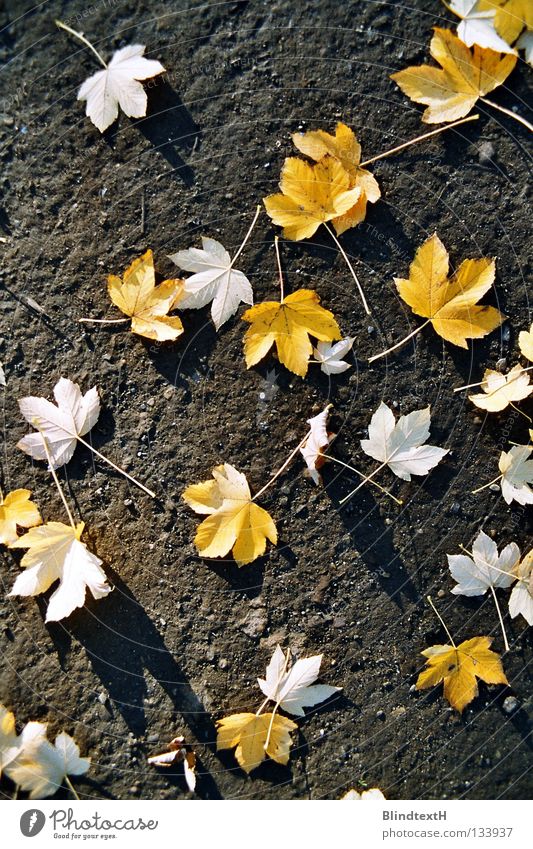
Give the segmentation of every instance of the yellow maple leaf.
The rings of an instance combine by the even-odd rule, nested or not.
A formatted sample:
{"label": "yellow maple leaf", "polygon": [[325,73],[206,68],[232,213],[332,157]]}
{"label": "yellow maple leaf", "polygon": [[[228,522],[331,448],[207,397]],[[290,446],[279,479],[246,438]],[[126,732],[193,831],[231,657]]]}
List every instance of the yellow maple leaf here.
{"label": "yellow maple leaf", "polygon": [[529,331],[521,331],[518,339],[520,350],[523,356],[527,358],[529,361],[533,362],[533,322]]}
{"label": "yellow maple leaf", "polygon": [[457,646],[443,645],[434,645],[421,652],[427,659],[427,668],[421,672],[416,683],[416,689],[423,690],[444,682],[444,696],[453,707],[460,712],[478,695],[477,678],[489,684],[508,684],[499,655],[489,649],[493,639],[482,635],[463,642]]}
{"label": "yellow maple leaf", "polygon": [[122,282],[118,276],[108,275],[108,292],[112,301],[123,313],[131,318],[131,328],[132,332],[147,338],[159,341],[175,340],[183,331],[183,326],[179,317],[169,317],[168,313],[175,305],[182,293],[184,281],[179,279],[169,279],[156,286],[153,252],[148,249],[141,257],[133,261],[124,273]]}
{"label": "yellow maple leaf", "polygon": [[310,335],[324,342],[341,340],[341,332],[332,313],[320,306],[320,299],[315,291],[301,289],[283,298],[280,302],[268,301],[250,308],[243,314],[242,319],[250,324],[244,336],[244,349],[246,362],[248,369],[258,363],[275,344],[280,362],[297,375],[305,377],[313,347],[309,339]]}
{"label": "yellow maple leaf", "polygon": [[479,408],[492,412],[498,412],[504,410],[508,405],[526,398],[533,392],[533,387],[530,383],[529,374],[517,364],[507,375],[491,369],[486,369],[481,385],[482,393],[470,395],[469,399]]}
{"label": "yellow maple leaf", "polygon": [[499,35],[509,44],[513,44],[525,27],[531,31],[533,28],[533,5],[531,0],[480,0],[479,5],[480,11],[493,10],[496,5],[498,7],[494,18],[494,26]]}
{"label": "yellow maple leaf", "polygon": [[288,761],[292,742],[289,734],[297,728],[297,724],[291,720],[278,714],[267,713],[258,715],[251,713],[239,713],[224,718],[217,722],[217,750],[229,749],[236,747],[235,756],[242,769],[247,773],[261,764],[267,755],[279,764],[286,765]]}
{"label": "yellow maple leaf", "polygon": [[514,68],[518,56],[511,54],[501,54],[474,44],[472,51],[456,36],[449,30],[434,28],[434,33],[430,45],[430,54],[442,67],[438,68],[426,65],[413,66],[395,73],[390,76],[411,100],[428,106],[421,119],[427,123],[437,123],[453,121],[468,115],[478,99],[502,84]]}
{"label": "yellow maple leaf", "polygon": [[338,160],[350,177],[350,188],[359,188],[361,192],[359,197],[355,204],[344,214],[332,219],[332,223],[338,235],[355,226],[365,219],[367,202],[374,203],[381,197],[379,185],[371,172],[359,166],[361,158],[361,147],[353,131],[345,123],[339,122],[336,127],[334,136],[322,130],[293,134],[292,139],[295,145],[303,154],[316,161],[320,161],[324,156],[329,155]]}
{"label": "yellow maple leaf", "polygon": [[448,253],[435,233],[420,246],[410,267],[409,279],[395,278],[395,282],[401,297],[412,309],[414,313],[427,319],[442,338],[460,347],[468,348],[466,339],[483,337],[500,325],[505,317],[493,306],[477,305],[477,301],[491,288],[495,274],[495,261],[490,259],[464,260],[452,277],[448,280],[449,260]]}
{"label": "yellow maple leaf", "polygon": [[24,489],[17,489],[7,494],[4,499],[0,491],[0,544],[9,546],[18,540],[17,525],[24,528],[29,528],[41,524],[42,519],[37,507],[30,499],[31,491]]}
{"label": "yellow maple leaf", "polygon": [[361,187],[351,187],[351,179],[349,174],[337,158],[326,154],[314,166],[296,157],[286,158],[281,173],[280,185],[281,193],[270,195],[263,199],[267,213],[275,224],[283,227],[283,234],[287,239],[300,240],[311,237],[322,224],[345,214],[357,203],[361,194]]}
{"label": "yellow maple leaf", "polygon": [[181,496],[196,513],[209,515],[198,527],[195,539],[195,543],[200,554],[205,557],[225,557],[231,550],[238,566],[248,564],[265,553],[267,538],[275,545],[277,541],[277,532],[275,524],[268,512],[254,503],[246,477],[229,464],[225,463],[216,467],[212,473],[213,479],[189,486]]}

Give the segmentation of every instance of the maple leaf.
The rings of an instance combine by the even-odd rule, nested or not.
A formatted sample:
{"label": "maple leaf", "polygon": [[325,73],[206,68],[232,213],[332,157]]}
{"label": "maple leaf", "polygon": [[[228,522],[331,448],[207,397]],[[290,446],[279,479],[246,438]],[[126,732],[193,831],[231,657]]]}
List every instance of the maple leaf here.
{"label": "maple leaf", "polygon": [[410,268],[409,279],[395,278],[395,283],[402,299],[410,306],[414,313],[425,318],[442,338],[460,347],[467,348],[467,339],[484,337],[503,322],[504,316],[493,306],[477,305],[477,301],[492,287],[495,274],[495,260],[483,259],[476,260],[468,259],[463,261],[452,278],[448,279],[449,262],[448,251],[435,233],[419,247]]}
{"label": "maple leaf", "polygon": [[508,588],[516,579],[515,570],[520,558],[520,550],[514,542],[507,545],[499,555],[496,543],[481,530],[472,546],[472,557],[465,555],[447,555],[448,562],[451,575],[457,582],[456,586],[452,589],[452,593],[468,596],[484,595],[489,588]]}
{"label": "maple leaf", "polygon": [[533,30],[524,30],[516,43],[515,47],[520,50],[524,50],[525,60],[529,65],[533,67]]}
{"label": "maple leaf", "polygon": [[533,626],[533,548],[515,567],[514,573],[517,579],[510,596],[508,605],[510,617],[514,618],[521,613],[530,626]]}
{"label": "maple leaf", "polygon": [[212,302],[211,315],[217,331],[237,310],[240,303],[253,304],[253,292],[250,282],[244,273],[233,268],[234,261],[221,243],[211,238],[202,237],[202,249],[194,248],[177,252],[169,257],[177,266],[186,271],[196,272],[183,281],[183,292],[179,300],[179,309],[199,309]]}
{"label": "maple leaf", "polygon": [[195,771],[196,763],[196,757],[194,753],[188,749],[183,736],[179,736],[170,741],[166,751],[158,755],[152,756],[147,758],[147,762],[154,766],[164,768],[169,768],[175,763],[182,763],[183,765],[185,779],[189,790],[194,793],[196,785],[196,775]]}
{"label": "maple leaf", "polygon": [[530,30],[533,29],[533,7],[530,0],[480,0],[480,7],[483,9],[492,9],[496,8],[494,23],[497,31],[507,43],[511,44],[516,40],[525,27]]}
{"label": "maple leaf", "polygon": [[507,54],[502,57],[500,53],[474,45],[473,52],[456,36],[450,31],[435,27],[430,46],[430,54],[442,67],[438,69],[427,65],[409,67],[390,76],[411,100],[428,106],[421,119],[427,123],[449,122],[467,116],[479,98],[485,95],[503,83],[515,66],[517,59],[516,55]]}
{"label": "maple leaf", "polygon": [[322,372],[328,375],[339,374],[351,368],[351,364],[346,362],[342,359],[351,349],[355,340],[355,337],[348,337],[336,343],[318,342],[317,347],[313,349],[313,354],[318,363],[320,363]]}
{"label": "maple leaf", "polygon": [[498,412],[504,410],[508,405],[526,398],[533,392],[533,388],[530,384],[529,374],[517,364],[508,374],[502,374],[497,371],[489,369],[485,371],[483,380],[481,384],[482,393],[468,396],[470,400],[479,408],[492,412]]}
{"label": "maple leaf", "polygon": [[533,322],[529,331],[520,331],[518,340],[521,353],[526,358],[533,363]]}
{"label": "maple leaf", "polygon": [[19,740],[16,731],[14,714],[6,709],[4,705],[0,705],[0,778],[4,769],[16,756],[20,747]]}
{"label": "maple leaf", "polygon": [[320,299],[316,292],[305,289],[301,289],[283,298],[280,302],[268,301],[254,306],[243,314],[242,319],[251,325],[246,331],[244,339],[244,349],[247,368],[257,364],[275,343],[279,360],[283,364],[292,372],[302,377],[307,374],[308,362],[313,350],[309,337],[312,336],[321,341],[327,342],[341,339],[340,329],[332,313],[320,306]]}
{"label": "maple leaf", "polygon": [[345,793],[341,798],[341,800],[377,801],[385,800],[385,796],[379,788],[370,788],[359,793],[359,792],[352,788]]}
{"label": "maple leaf", "polygon": [[374,203],[380,198],[381,194],[377,181],[371,172],[358,166],[361,160],[361,147],[351,129],[340,121],[336,127],[334,136],[322,130],[293,134],[292,139],[295,145],[303,154],[316,161],[320,161],[323,157],[329,155],[338,160],[350,177],[350,188],[360,188],[360,196],[354,205],[344,214],[332,219],[332,223],[338,235],[355,226],[365,219],[367,203]]}
{"label": "maple leaf", "polygon": [[147,94],[139,81],[148,79],[165,72],[165,68],[159,61],[146,59],[143,55],[146,48],[142,45],[130,45],[116,51],[108,65],[102,70],[91,75],[80,87],[77,99],[86,101],[86,114],[102,134],[118,117],[119,106],[127,116],[136,118],[145,116],[147,108]]}
{"label": "maple leaf", "polygon": [[0,544],[8,546],[17,540],[17,526],[28,528],[40,524],[42,519],[37,506],[30,499],[31,491],[24,489],[18,489],[9,493],[4,497],[0,494]]}
{"label": "maple leaf", "polygon": [[[81,758],[79,748],[71,736],[64,732],[56,736],[53,746],[44,735],[44,731],[40,730],[33,738],[25,744],[16,758],[9,765],[6,770],[6,774],[25,792],[29,792],[29,799],[51,797],[61,786],[68,775],[80,775],[86,773],[90,766],[90,758]],[[30,723],[45,729],[41,723]]]}
{"label": "maple leaf", "polygon": [[327,432],[327,422],[332,405],[328,404],[322,412],[306,421],[311,426],[306,440],[299,449],[307,466],[307,473],[316,485],[320,485],[321,477],[318,471],[325,461],[324,449],[326,449],[334,437]]}
{"label": "maple leaf", "polygon": [[133,261],[123,274],[123,280],[114,275],[108,275],[108,292],[112,301],[123,313],[131,318],[131,331],[144,337],[158,341],[174,340],[184,331],[181,321],[177,316],[171,317],[167,313],[173,309],[180,298],[183,287],[183,281],[179,279],[169,279],[156,286],[153,252],[149,249],[140,257]]}
{"label": "maple leaf", "polygon": [[20,562],[25,571],[17,577],[9,596],[34,596],[44,592],[58,579],[59,585],[52,595],[48,604],[46,622],[57,621],[70,615],[74,609],[84,606],[87,588],[95,599],[103,598],[111,592],[105,573],[101,568],[102,561],[88,550],[80,538],[85,526],[82,521],[74,528],[59,522],[48,522],[40,527],[32,529],[12,544],[11,548],[29,549]]}
{"label": "maple leaf", "polygon": [[448,449],[423,444],[429,438],[430,416],[430,407],[401,416],[396,423],[392,410],[383,401],[373,415],[368,429],[369,438],[360,442],[363,451],[383,465],[388,465],[395,475],[409,482],[412,474],[425,475],[448,453]]}
{"label": "maple leaf", "polygon": [[523,505],[533,504],[533,491],[530,486],[533,482],[533,460],[528,459],[533,450],[532,446],[518,445],[512,447],[509,452],[501,452],[499,463],[499,469],[502,474],[501,487],[503,497],[508,505],[514,500]]}
{"label": "maple leaf", "polygon": [[213,479],[189,486],[181,496],[196,513],[209,515],[198,527],[194,542],[199,552],[204,557],[224,557],[231,551],[238,566],[246,565],[265,553],[267,539],[275,545],[277,541],[277,532],[275,524],[268,512],[254,503],[246,477],[229,464],[225,463],[212,470]]}
{"label": "maple leaf", "polygon": [[270,195],[263,199],[267,213],[275,224],[283,227],[283,234],[287,239],[300,240],[311,237],[322,224],[345,214],[356,204],[361,195],[361,187],[350,187],[351,179],[349,174],[336,157],[326,155],[313,165],[295,157],[287,158],[282,166],[280,185],[281,193]]}
{"label": "maple leaf", "polygon": [[[73,455],[77,443],[77,439],[90,431],[98,419],[100,411],[100,403],[96,387],[91,388],[88,392],[82,395],[78,384],[62,376],[53,391],[57,406],[42,397],[29,396],[19,400],[20,411],[26,420],[40,432],[24,436],[16,446],[36,460],[48,460],[47,448],[50,456],[52,467],[56,469],[69,462]],[[43,435],[46,440],[46,447],[43,441]]]}
{"label": "maple leaf", "polygon": [[235,756],[242,769],[247,773],[261,764],[267,755],[279,764],[287,765],[292,744],[290,733],[297,729],[297,724],[291,720],[278,714],[267,713],[265,714],[241,713],[226,717],[217,722],[217,751],[236,747]]}
{"label": "maple leaf", "polygon": [[517,53],[497,32],[494,19],[496,12],[491,0],[491,8],[487,8],[486,4],[479,0],[451,0],[447,2],[443,1],[450,10],[461,18],[461,22],[457,28],[457,35],[462,42],[469,47],[476,44],[483,48],[487,48],[502,53]]}
{"label": "maple leaf", "polygon": [[489,649],[493,639],[484,635],[464,641],[457,646],[445,645],[434,645],[421,652],[426,657],[427,668],[420,673],[415,686],[420,691],[444,682],[444,698],[460,713],[478,694],[477,678],[489,684],[508,684],[499,655]]}
{"label": "maple leaf", "polygon": [[257,679],[260,688],[266,697],[277,704],[281,709],[295,716],[303,717],[305,714],[303,708],[313,706],[329,698],[343,688],[327,685],[313,685],[318,676],[323,655],[313,656],[308,658],[297,660],[291,668],[287,670],[288,660],[278,644],[266,670],[266,679]]}

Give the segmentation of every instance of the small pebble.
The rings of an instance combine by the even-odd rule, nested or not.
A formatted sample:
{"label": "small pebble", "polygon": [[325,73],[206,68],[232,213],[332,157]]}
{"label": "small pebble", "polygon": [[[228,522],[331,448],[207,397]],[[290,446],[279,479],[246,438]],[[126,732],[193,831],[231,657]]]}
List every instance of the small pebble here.
{"label": "small pebble", "polygon": [[385,712],[382,710],[378,710],[376,713],[376,718],[380,720],[384,720],[385,718]]}
{"label": "small pebble", "polygon": [[494,157],[496,152],[493,144],[489,141],[484,141],[479,145],[478,152],[478,158],[480,163],[485,164],[491,161]]}
{"label": "small pebble", "polygon": [[504,699],[503,705],[503,709],[506,714],[511,714],[516,711],[519,706],[519,703],[517,698],[513,696],[509,696]]}

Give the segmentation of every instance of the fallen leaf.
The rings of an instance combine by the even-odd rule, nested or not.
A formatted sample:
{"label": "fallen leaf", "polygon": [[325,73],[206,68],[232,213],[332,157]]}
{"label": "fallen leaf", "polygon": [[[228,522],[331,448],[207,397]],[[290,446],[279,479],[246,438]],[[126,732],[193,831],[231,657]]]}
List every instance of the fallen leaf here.
{"label": "fallen leaf", "polygon": [[45,622],[57,621],[70,615],[74,609],[84,606],[87,588],[95,599],[103,598],[111,592],[105,573],[101,568],[102,561],[88,550],[86,544],[80,541],[85,526],[82,521],[74,528],[59,522],[48,522],[40,527],[32,529],[12,544],[11,549],[19,548],[28,549],[20,564],[26,570],[18,576],[9,596],[34,596],[44,592],[58,579],[59,585],[49,600]]}
{"label": "fallen leaf", "polygon": [[521,353],[526,358],[533,363],[533,322],[529,331],[520,331],[518,341]]}
{"label": "fallen leaf", "polygon": [[327,155],[314,165],[295,157],[287,158],[284,163],[281,174],[280,185],[281,193],[270,195],[263,199],[267,213],[275,224],[283,227],[283,234],[287,239],[300,240],[311,237],[322,224],[346,214],[359,201],[361,194],[361,187],[350,188],[351,180],[350,175],[335,157]]}
{"label": "fallen leaf", "polygon": [[504,317],[494,306],[477,305],[477,301],[492,287],[495,274],[495,261],[490,259],[464,260],[452,278],[448,280],[449,260],[448,253],[435,233],[420,246],[410,267],[409,279],[395,278],[395,283],[402,298],[411,308],[414,313],[427,319],[442,338],[460,347],[467,348],[467,339],[483,337],[503,323]]}
{"label": "fallen leaf", "polygon": [[0,386],[2,387],[6,387],[6,378],[4,370],[2,365],[0,362]]}
{"label": "fallen leaf", "polygon": [[323,655],[314,656],[296,661],[291,668],[287,668],[289,662],[278,644],[266,670],[266,679],[258,679],[259,687],[267,698],[278,704],[281,709],[295,716],[305,717],[303,707],[311,707],[324,701],[343,688],[322,684],[316,685],[312,684],[318,676]]}
{"label": "fallen leaf", "polygon": [[18,489],[7,494],[4,499],[0,491],[0,544],[8,546],[15,542],[18,536],[17,531],[17,526],[28,528],[41,524],[42,518],[36,505],[30,499],[31,491],[24,489]]}
{"label": "fallen leaf", "polygon": [[315,358],[321,365],[321,371],[328,375],[339,374],[351,368],[351,364],[346,362],[342,359],[351,349],[355,340],[355,337],[348,337],[336,343],[318,342],[317,347],[313,349],[313,354]]}
{"label": "fallen leaf", "polygon": [[328,404],[322,412],[306,421],[311,426],[306,440],[300,448],[300,452],[302,455],[307,467],[307,473],[316,485],[320,485],[321,477],[318,471],[325,461],[324,451],[328,446],[334,437],[327,432],[327,422],[332,405]]}
{"label": "fallen leaf", "polygon": [[313,350],[309,337],[312,336],[321,341],[327,342],[341,339],[340,329],[332,313],[321,306],[319,297],[315,291],[301,289],[283,298],[281,302],[269,301],[256,305],[244,313],[242,319],[251,325],[247,330],[244,339],[244,348],[246,363],[248,368],[259,363],[275,343],[279,360],[292,372],[302,377],[307,374],[308,362]]}
{"label": "fallen leaf", "polygon": [[155,767],[168,768],[175,763],[179,763],[183,764],[185,780],[190,791],[194,792],[196,785],[196,775],[195,771],[196,763],[196,757],[194,752],[190,751],[186,745],[183,736],[179,736],[170,741],[166,752],[153,756],[147,758],[147,762]]}
{"label": "fallen leaf", "polygon": [[[292,744],[290,733],[297,729],[297,724],[291,720],[278,714],[267,713],[258,715],[251,713],[241,713],[226,717],[217,722],[217,751],[236,747],[235,756],[242,769],[247,773],[261,764],[267,755],[279,764],[287,765]],[[271,729],[268,744],[265,749],[266,740]]]}
{"label": "fallen leaf", "polygon": [[146,48],[141,45],[130,45],[116,51],[106,68],[91,75],[80,87],[77,99],[86,101],[86,114],[102,134],[118,117],[119,106],[127,116],[136,118],[145,116],[147,107],[147,94],[139,81],[149,79],[166,71],[159,61],[146,59],[143,55]]}
{"label": "fallen leaf", "polygon": [[448,453],[448,449],[423,444],[429,438],[430,418],[430,407],[401,416],[396,423],[392,410],[382,401],[373,415],[368,429],[369,438],[361,441],[361,447],[365,453],[384,465],[388,465],[395,475],[409,482],[412,475],[425,475]]}
{"label": "fallen leaf", "polygon": [[520,551],[517,545],[513,542],[507,545],[499,555],[496,543],[481,530],[472,546],[472,557],[465,554],[459,555],[447,555],[450,572],[457,584],[452,589],[451,593],[467,596],[473,596],[484,595],[489,588],[508,588],[516,579],[515,569],[520,560]]}
{"label": "fallen leaf", "polygon": [[499,655],[489,649],[493,639],[484,635],[464,641],[457,646],[443,645],[435,645],[421,652],[427,659],[427,668],[420,673],[416,683],[416,689],[423,690],[444,682],[444,698],[460,713],[478,694],[477,678],[489,684],[508,684]]}
{"label": "fallen leaf", "polygon": [[457,28],[457,35],[461,41],[469,47],[476,44],[483,48],[487,48],[500,53],[517,53],[497,32],[494,19],[496,12],[494,6],[487,8],[485,4],[479,0],[450,0],[444,5],[462,19]]}
{"label": "fallen leaf", "polygon": [[79,385],[62,376],[53,390],[57,406],[44,398],[31,396],[20,399],[18,403],[23,416],[38,432],[24,436],[16,445],[35,460],[47,460],[47,453],[43,440],[44,436],[54,470],[69,462],[75,450],[78,436],[83,436],[90,431],[98,419],[100,411],[100,404],[96,386],[82,396]]}
{"label": "fallen leaf", "polygon": [[213,479],[189,486],[181,496],[196,513],[209,515],[198,527],[194,542],[199,552],[204,557],[224,557],[231,551],[238,566],[246,565],[265,553],[267,538],[272,544],[277,544],[277,532],[275,524],[268,512],[254,503],[246,477],[229,464],[225,463],[216,467],[212,473]]}
{"label": "fallen leaf", "polygon": [[533,388],[530,384],[530,376],[521,366],[517,365],[507,374],[502,374],[497,371],[489,369],[485,370],[483,381],[481,385],[482,393],[468,396],[470,400],[479,408],[492,412],[498,412],[504,410],[508,405],[526,398],[533,392]]}
{"label": "fallen leaf", "polygon": [[533,504],[533,491],[530,486],[533,482],[533,460],[528,459],[533,450],[532,446],[518,445],[512,447],[509,452],[501,452],[499,463],[499,469],[502,474],[501,486],[502,494],[506,503],[510,504],[513,500],[523,505]]}
{"label": "fallen leaf", "polygon": [[504,82],[515,66],[517,59],[516,55],[507,54],[502,57],[500,53],[474,45],[472,52],[457,36],[450,31],[435,27],[430,46],[430,54],[442,67],[438,69],[427,65],[409,67],[390,76],[411,100],[428,106],[421,119],[427,123],[450,122],[468,115],[480,97],[484,96]]}
{"label": "fallen leaf", "polygon": [[493,9],[496,5],[495,22],[495,27],[497,31],[507,43],[512,44],[518,37],[525,27],[530,30],[533,29],[533,7],[530,0],[480,0],[480,6],[485,9]]}
{"label": "fallen leaf", "polygon": [[180,299],[184,283],[179,279],[169,279],[156,286],[153,253],[148,249],[142,256],[133,261],[123,274],[123,281],[116,275],[108,275],[108,292],[112,301],[123,313],[131,318],[131,331],[144,337],[158,341],[174,341],[183,331],[183,326],[178,316],[170,317],[168,313]]}
{"label": "fallen leaf", "polygon": [[354,789],[350,789],[340,800],[351,800],[374,801],[385,800],[385,797],[379,788],[370,788],[360,793]]}
{"label": "fallen leaf", "polygon": [[14,714],[6,709],[4,705],[0,705],[0,778],[4,769],[16,756],[19,750],[19,740],[16,731]]}
{"label": "fallen leaf", "polygon": [[524,50],[524,57],[526,62],[533,67],[533,30],[524,30],[515,45],[516,48],[520,50]]}
{"label": "fallen leaf", "polygon": [[351,129],[340,121],[336,127],[334,136],[322,130],[293,134],[292,139],[295,145],[303,154],[316,161],[320,161],[323,157],[329,155],[338,160],[350,177],[350,189],[357,188],[361,189],[359,198],[351,208],[341,216],[332,219],[332,223],[338,235],[355,226],[365,219],[367,203],[374,203],[380,198],[381,194],[377,181],[371,172],[359,166],[361,158],[361,147]]}
{"label": "fallen leaf", "polygon": [[223,245],[214,239],[202,237],[202,249],[194,248],[177,252],[169,257],[177,266],[186,271],[196,272],[183,281],[183,292],[179,300],[179,309],[199,309],[212,302],[211,315],[217,331],[237,310],[240,303],[253,304],[253,292],[250,282],[244,273],[233,268],[233,261]]}
{"label": "fallen leaf", "polygon": [[530,626],[533,626],[533,548],[515,568],[514,572],[517,579],[510,596],[508,605],[509,609],[509,614],[513,618],[521,614]]}
{"label": "fallen leaf", "polygon": [[[71,736],[64,732],[56,736],[53,746],[42,733],[35,735],[32,741],[27,743],[16,758],[6,769],[6,774],[25,792],[29,792],[29,799],[44,798],[54,795],[61,786],[68,775],[81,775],[87,772],[90,766],[90,758],[79,758],[80,749]],[[33,723],[34,726],[42,723]]]}

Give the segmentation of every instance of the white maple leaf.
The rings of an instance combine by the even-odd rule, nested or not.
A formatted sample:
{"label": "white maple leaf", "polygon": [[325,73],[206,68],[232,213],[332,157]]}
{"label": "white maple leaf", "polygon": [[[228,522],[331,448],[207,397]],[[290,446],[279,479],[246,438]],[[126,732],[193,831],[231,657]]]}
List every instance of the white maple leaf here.
{"label": "white maple leaf", "polygon": [[492,412],[498,412],[504,410],[508,405],[526,398],[533,392],[533,387],[530,383],[530,374],[518,364],[510,370],[507,375],[491,369],[486,369],[481,386],[483,392],[475,395],[470,395],[469,399],[479,408]]}
{"label": "white maple leaf", "polygon": [[465,554],[459,555],[447,555],[448,562],[451,575],[457,582],[456,586],[452,589],[452,593],[468,596],[476,596],[485,594],[490,587],[499,588],[508,588],[516,579],[515,569],[520,560],[520,550],[514,542],[507,545],[499,555],[496,543],[481,530],[472,546],[472,557]]}
{"label": "white maple leaf", "polygon": [[286,712],[296,716],[305,716],[303,708],[313,706],[323,701],[343,688],[327,685],[312,685],[318,676],[323,655],[315,656],[299,660],[288,670],[288,660],[278,644],[266,671],[266,679],[257,679],[260,687],[265,696],[278,704]]}
{"label": "white maple leaf", "polygon": [[515,585],[511,593],[508,604],[510,616],[514,618],[521,613],[530,626],[533,626],[533,548],[515,568],[515,573],[517,580]]}
{"label": "white maple leaf", "polygon": [[146,48],[142,45],[130,45],[116,51],[106,68],[93,74],[80,87],[77,99],[86,101],[86,114],[102,134],[118,117],[119,106],[127,116],[136,118],[145,116],[147,107],[147,95],[140,81],[151,78],[166,71],[159,61],[146,59],[143,55]]}
{"label": "white maple leaf", "polygon": [[[82,436],[89,432],[96,422],[100,412],[100,403],[96,386],[82,396],[79,386],[70,380],[62,377],[53,389],[57,406],[42,397],[29,396],[19,400],[20,411],[26,420],[40,432],[24,436],[16,446],[37,460],[47,460],[47,448],[51,458],[53,468],[56,469],[69,462],[74,452],[78,436]],[[46,448],[43,442],[43,435],[46,441]]]}
{"label": "white maple leaf", "polygon": [[4,706],[0,704],[0,777],[3,770],[8,777],[16,761],[29,746],[45,738],[46,734],[46,724],[38,722],[27,722],[20,735],[16,736],[15,721],[13,713],[7,711]]}
{"label": "white maple leaf", "polygon": [[533,451],[533,447],[525,445],[512,446],[509,452],[502,452],[499,461],[499,469],[502,474],[501,487],[503,497],[508,505],[514,500],[523,505],[533,504],[533,491],[530,486],[533,482],[533,460],[528,459]]}
{"label": "white maple leaf", "polygon": [[49,522],[44,525],[31,529],[14,543],[11,548],[28,548],[27,552],[22,559],[21,564],[25,571],[18,576],[9,596],[34,596],[44,592],[58,579],[59,585],[51,597],[47,609],[46,622],[59,620],[68,616],[74,609],[84,606],[87,588],[95,599],[103,598],[111,592],[105,573],[101,568],[102,561],[88,550],[85,544],[80,540],[84,527],[84,522],[80,523],[74,528],[59,522]]}
{"label": "white maple leaf", "polygon": [[371,788],[367,790],[364,790],[360,793],[354,789],[351,789],[345,793],[345,795],[341,797],[341,800],[373,801],[385,800],[385,797],[379,788]]}
{"label": "white maple leaf", "polygon": [[45,726],[40,723],[31,723],[27,725],[41,726],[41,734],[36,728],[33,739],[27,741],[15,759],[6,769],[6,774],[25,792],[29,792],[29,799],[50,797],[60,788],[66,776],[71,775],[80,775],[86,773],[90,766],[90,758],[81,758],[79,747],[68,733],[63,732],[56,736],[54,746],[49,741],[44,735]]}
{"label": "white maple leaf", "polygon": [[366,454],[390,468],[400,479],[411,481],[411,475],[425,475],[448,453],[448,449],[423,444],[429,437],[430,420],[430,407],[400,417],[396,423],[392,410],[383,401],[373,415],[368,429],[369,439],[361,441],[361,447]]}
{"label": "white maple leaf", "polygon": [[533,67],[533,30],[524,30],[515,45],[517,49],[525,51],[524,57],[526,62]]}
{"label": "white maple leaf", "polygon": [[317,469],[324,463],[324,451],[333,439],[335,435],[329,435],[327,431],[327,421],[332,404],[328,404],[324,410],[314,417],[307,420],[307,422],[310,426],[310,430],[306,440],[301,447],[300,451],[307,465],[307,473],[316,485],[320,485],[321,477]]}
{"label": "white maple leaf", "polygon": [[355,337],[348,337],[335,343],[322,342],[318,342],[316,348],[313,349],[314,358],[321,364],[321,371],[328,375],[341,373],[352,367],[342,359],[351,349],[355,340]]}
{"label": "white maple leaf", "polygon": [[481,8],[478,0],[449,0],[445,4],[449,9],[462,19],[457,28],[457,37],[470,48],[474,43],[481,47],[491,49],[496,52],[516,54],[516,50],[511,47],[497,32],[494,25],[494,20],[497,9],[495,7],[491,9]]}
{"label": "white maple leaf", "polygon": [[233,268],[233,261],[224,246],[215,239],[202,237],[202,249],[194,248],[177,252],[169,257],[177,266],[186,271],[196,272],[185,279],[183,293],[177,304],[178,309],[199,309],[211,302],[211,315],[217,331],[237,310],[241,302],[253,305],[253,292],[250,282],[244,273]]}

